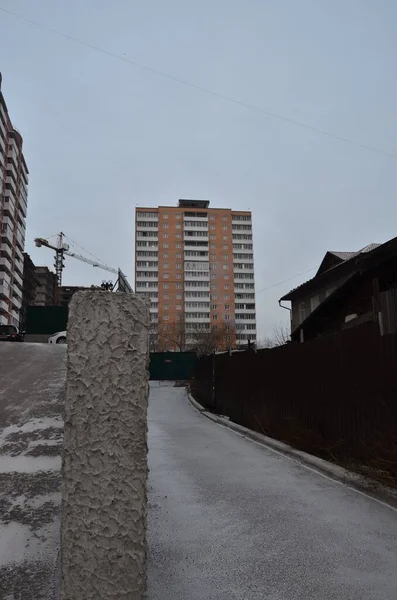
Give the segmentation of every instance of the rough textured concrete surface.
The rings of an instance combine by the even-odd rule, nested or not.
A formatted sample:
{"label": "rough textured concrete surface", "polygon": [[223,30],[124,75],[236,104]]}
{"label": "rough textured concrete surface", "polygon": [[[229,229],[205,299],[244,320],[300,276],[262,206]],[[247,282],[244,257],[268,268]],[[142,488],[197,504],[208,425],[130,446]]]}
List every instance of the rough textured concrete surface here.
{"label": "rough textured concrete surface", "polygon": [[145,590],[147,446],[148,341],[149,310],[144,302],[133,294],[110,293],[100,291],[78,292],[71,302],[68,333],[68,361],[62,493],[62,531],[61,536],[62,600],[140,600]]}
{"label": "rough textured concrete surface", "polygon": [[375,500],[313,471],[293,460],[264,447],[203,417],[190,404],[183,389],[152,383],[149,401],[149,524],[148,599],[153,600],[395,600],[397,596],[397,512]]}

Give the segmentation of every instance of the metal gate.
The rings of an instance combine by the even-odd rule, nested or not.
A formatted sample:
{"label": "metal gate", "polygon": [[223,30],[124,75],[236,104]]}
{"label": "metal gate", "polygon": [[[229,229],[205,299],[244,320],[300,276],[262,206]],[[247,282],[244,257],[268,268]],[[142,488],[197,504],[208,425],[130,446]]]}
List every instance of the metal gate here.
{"label": "metal gate", "polygon": [[149,365],[150,380],[183,380],[185,381],[193,379],[197,361],[197,355],[193,352],[154,352],[150,354],[150,367]]}

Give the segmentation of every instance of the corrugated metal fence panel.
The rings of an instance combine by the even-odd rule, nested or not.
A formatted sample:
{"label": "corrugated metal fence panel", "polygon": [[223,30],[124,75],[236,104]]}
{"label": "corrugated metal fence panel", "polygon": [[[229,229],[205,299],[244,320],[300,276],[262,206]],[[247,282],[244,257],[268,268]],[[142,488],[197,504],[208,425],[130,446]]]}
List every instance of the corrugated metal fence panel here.
{"label": "corrugated metal fence panel", "polygon": [[26,334],[46,334],[50,335],[62,331],[66,330],[68,318],[68,307],[62,306],[28,306],[26,310]]}
{"label": "corrugated metal fence panel", "polygon": [[215,357],[215,412],[229,416],[234,421],[250,428],[324,456],[347,457],[367,461],[376,456],[388,456],[393,445],[397,453],[397,335],[380,336],[377,324],[366,323],[358,327],[302,344],[291,344],[277,348],[228,355],[224,354]]}
{"label": "corrugated metal fence panel", "polygon": [[149,372],[151,380],[181,380],[188,381],[193,378],[196,368],[197,354],[192,352],[154,352],[150,354],[150,359]]}

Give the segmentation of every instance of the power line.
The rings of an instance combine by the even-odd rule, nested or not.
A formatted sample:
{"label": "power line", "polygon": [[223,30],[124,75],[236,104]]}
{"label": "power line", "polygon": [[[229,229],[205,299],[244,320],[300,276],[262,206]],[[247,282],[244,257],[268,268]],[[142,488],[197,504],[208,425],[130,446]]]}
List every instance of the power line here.
{"label": "power line", "polygon": [[292,280],[293,279],[314,270],[318,268],[319,267],[314,267],[304,271],[293,276],[276,283],[273,284],[267,287],[259,289],[260,290],[255,290],[255,294],[260,293],[275,287]]}
{"label": "power line", "polygon": [[347,144],[390,157],[397,158],[397,154],[385,150],[377,147],[362,143],[347,137],[335,134],[325,130],[294,119],[278,113],[273,112],[258,106],[242,101],[188,81],[168,73],[130,59],[75,37],[69,34],[60,31],[0,6],[1,11],[18,19],[25,22],[48,31],[56,35],[111,57],[122,61],[141,69],[171,80],[182,85],[189,87],[206,94],[213,96],[242,107],[259,112],[269,117],[313,132],[317,134],[329,137]]}

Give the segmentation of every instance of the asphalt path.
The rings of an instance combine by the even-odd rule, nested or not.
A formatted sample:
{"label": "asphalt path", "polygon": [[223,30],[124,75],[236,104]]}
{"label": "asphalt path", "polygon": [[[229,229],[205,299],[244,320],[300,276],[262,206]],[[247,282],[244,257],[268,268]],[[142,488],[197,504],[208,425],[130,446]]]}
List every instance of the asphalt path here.
{"label": "asphalt path", "polygon": [[184,389],[161,385],[152,383],[149,404],[149,600],[395,600],[397,596],[397,511],[353,490],[206,419],[190,406]]}

